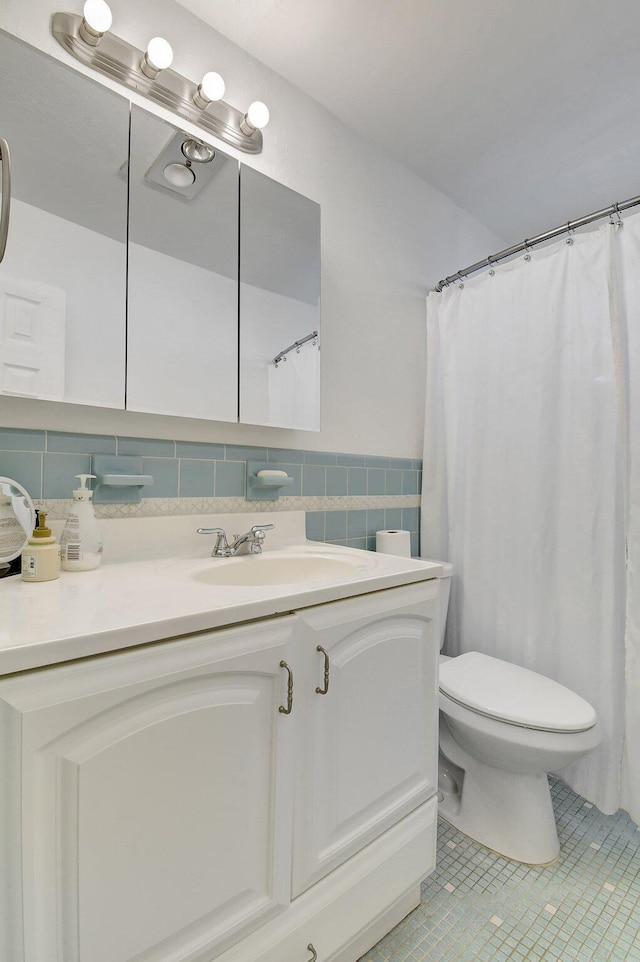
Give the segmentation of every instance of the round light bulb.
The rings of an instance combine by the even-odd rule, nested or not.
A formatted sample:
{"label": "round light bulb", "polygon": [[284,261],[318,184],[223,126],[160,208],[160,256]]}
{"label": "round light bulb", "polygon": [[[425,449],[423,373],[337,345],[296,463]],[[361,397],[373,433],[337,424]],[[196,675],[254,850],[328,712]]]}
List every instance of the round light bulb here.
{"label": "round light bulb", "polygon": [[250,125],[255,128],[260,129],[264,128],[269,123],[269,111],[267,107],[264,103],[258,101],[252,103],[247,111],[246,118]]}
{"label": "round light bulb", "polygon": [[158,71],[166,69],[170,67],[173,60],[173,51],[171,45],[163,37],[154,37],[148,42],[146,53],[146,57],[152,68]]}
{"label": "round light bulb", "polygon": [[218,101],[224,96],[225,90],[225,83],[221,75],[215,72],[207,72],[203,77],[201,83],[202,94],[210,101]]}
{"label": "round light bulb", "polygon": [[164,179],[173,186],[180,188],[185,188],[191,186],[195,181],[195,175],[191,168],[186,165],[176,163],[172,163],[164,167],[163,173]]}
{"label": "round light bulb", "polygon": [[97,34],[102,34],[106,32],[110,29],[112,22],[112,13],[107,3],[103,0],[86,0],[83,10],[84,19],[87,25]]}

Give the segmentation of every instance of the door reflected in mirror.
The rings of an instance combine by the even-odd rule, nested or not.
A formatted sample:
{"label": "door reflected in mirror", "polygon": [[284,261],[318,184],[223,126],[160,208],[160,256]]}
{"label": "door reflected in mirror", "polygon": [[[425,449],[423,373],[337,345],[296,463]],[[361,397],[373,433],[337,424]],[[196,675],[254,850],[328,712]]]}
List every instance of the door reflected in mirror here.
{"label": "door reflected in mirror", "polygon": [[241,165],[240,245],[240,420],[246,423],[320,431],[320,208],[318,204],[256,171]]}
{"label": "door reflected in mirror", "polygon": [[131,410],[225,421],[237,421],[238,279],[238,162],[134,106],[131,119],[127,390],[127,408]]}

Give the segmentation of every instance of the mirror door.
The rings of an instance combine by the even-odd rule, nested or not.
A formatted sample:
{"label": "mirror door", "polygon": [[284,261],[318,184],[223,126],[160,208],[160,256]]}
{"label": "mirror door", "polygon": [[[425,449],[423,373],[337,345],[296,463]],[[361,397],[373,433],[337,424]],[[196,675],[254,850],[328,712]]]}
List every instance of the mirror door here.
{"label": "mirror door", "polygon": [[115,408],[124,408],[124,380],[126,296],[127,180],[129,101],[10,36],[0,33],[0,136],[8,142],[11,161],[12,200],[6,253],[0,265],[0,393]]}
{"label": "mirror door", "polygon": [[238,162],[140,109],[133,106],[131,120],[128,297],[127,409],[131,410],[224,421],[237,421],[238,412]]}
{"label": "mirror door", "polygon": [[318,204],[252,169],[241,165],[240,244],[240,420],[246,423],[320,431],[320,208]]}

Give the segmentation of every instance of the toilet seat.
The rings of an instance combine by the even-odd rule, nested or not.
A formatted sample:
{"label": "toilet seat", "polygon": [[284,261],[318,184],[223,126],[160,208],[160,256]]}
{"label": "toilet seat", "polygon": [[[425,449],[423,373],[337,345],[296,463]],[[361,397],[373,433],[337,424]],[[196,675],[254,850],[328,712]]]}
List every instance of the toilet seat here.
{"label": "toilet seat", "polygon": [[549,678],[519,666],[476,652],[467,652],[440,665],[440,691],[454,702],[471,711],[512,725],[552,732],[581,732],[591,728],[597,723],[597,716],[591,705],[574,692]]}

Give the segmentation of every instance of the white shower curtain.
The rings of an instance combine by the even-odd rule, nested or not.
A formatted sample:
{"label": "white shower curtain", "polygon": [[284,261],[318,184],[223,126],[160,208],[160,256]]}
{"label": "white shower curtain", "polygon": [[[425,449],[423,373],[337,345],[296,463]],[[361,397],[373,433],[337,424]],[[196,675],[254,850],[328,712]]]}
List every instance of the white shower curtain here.
{"label": "white shower curtain", "polygon": [[[577,691],[596,707],[604,733],[601,747],[561,773],[571,786],[608,814],[623,803],[638,820],[638,708],[629,706],[625,750],[625,446],[626,376],[620,348],[624,341],[623,316],[617,309],[614,264],[624,232],[609,226],[532,252],[528,256],[429,296],[427,390],[421,554],[451,560],[455,566],[445,650],[452,654],[475,649],[539,671]],[[624,751],[636,761],[620,779]],[[627,646],[637,651],[640,616]],[[640,463],[638,467],[636,526],[640,526]],[[638,378],[640,383],[640,330],[637,334]],[[640,603],[640,556],[635,594]],[[636,422],[640,426],[640,390],[638,386]]]}
{"label": "white shower curtain", "polygon": [[640,214],[625,218],[623,230],[618,231],[615,240],[616,263],[619,282],[618,312],[620,317],[623,342],[621,352],[620,375],[626,386],[624,417],[627,423],[628,452],[627,459],[628,477],[627,544],[627,609],[625,643],[626,661],[625,738],[622,763],[620,805],[629,811],[636,822],[640,824]]}

